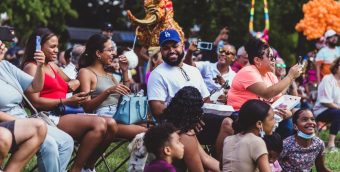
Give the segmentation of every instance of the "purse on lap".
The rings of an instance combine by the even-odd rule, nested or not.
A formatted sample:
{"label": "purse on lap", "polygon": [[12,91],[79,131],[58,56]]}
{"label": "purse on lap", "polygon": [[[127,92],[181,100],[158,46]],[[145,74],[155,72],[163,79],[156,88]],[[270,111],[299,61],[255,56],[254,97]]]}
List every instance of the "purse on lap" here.
{"label": "purse on lap", "polygon": [[148,122],[148,112],[149,110],[148,105],[148,101],[146,96],[141,95],[137,93],[138,94],[133,94],[125,95],[121,96],[116,113],[113,117],[118,123],[127,124],[131,124],[144,123]]}

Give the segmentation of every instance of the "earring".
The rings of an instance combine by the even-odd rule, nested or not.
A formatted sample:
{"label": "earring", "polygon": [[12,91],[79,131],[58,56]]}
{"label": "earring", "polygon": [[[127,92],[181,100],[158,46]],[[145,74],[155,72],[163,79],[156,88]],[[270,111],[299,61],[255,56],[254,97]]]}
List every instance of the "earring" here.
{"label": "earring", "polygon": [[265,134],[265,133],[262,127],[259,129],[259,131],[260,137],[263,138],[264,138]]}

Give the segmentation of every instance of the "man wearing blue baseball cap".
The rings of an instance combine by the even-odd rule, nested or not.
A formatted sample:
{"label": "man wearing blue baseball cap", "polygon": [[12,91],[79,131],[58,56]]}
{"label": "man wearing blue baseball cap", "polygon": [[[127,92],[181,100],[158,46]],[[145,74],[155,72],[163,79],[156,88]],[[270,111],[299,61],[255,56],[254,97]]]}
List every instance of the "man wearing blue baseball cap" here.
{"label": "man wearing blue baseball cap", "polygon": [[[191,86],[197,88],[206,101],[209,94],[209,92],[205,83],[198,69],[195,67],[183,63],[184,53],[184,47],[178,32],[172,29],[161,31],[159,38],[159,43],[161,47],[161,52],[164,63],[157,66],[151,73],[149,78],[147,90],[150,107],[153,114],[158,120],[164,119],[161,115],[163,111],[170,102],[171,100],[180,89],[186,86]],[[231,125],[232,121],[231,119],[212,114],[204,114],[202,117],[202,124],[197,127],[201,131],[196,135],[201,145],[202,144],[215,145],[218,159],[220,159],[222,152],[223,142],[225,137],[232,134],[233,132]]]}

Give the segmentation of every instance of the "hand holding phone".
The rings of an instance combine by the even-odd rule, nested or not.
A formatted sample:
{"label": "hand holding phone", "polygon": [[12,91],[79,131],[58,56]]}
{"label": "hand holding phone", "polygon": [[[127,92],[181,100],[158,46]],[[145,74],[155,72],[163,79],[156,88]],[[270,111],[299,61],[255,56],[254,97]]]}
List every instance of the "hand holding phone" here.
{"label": "hand holding phone", "polygon": [[197,43],[197,48],[203,50],[212,50],[213,46],[213,43],[209,42],[201,42],[201,41]]}

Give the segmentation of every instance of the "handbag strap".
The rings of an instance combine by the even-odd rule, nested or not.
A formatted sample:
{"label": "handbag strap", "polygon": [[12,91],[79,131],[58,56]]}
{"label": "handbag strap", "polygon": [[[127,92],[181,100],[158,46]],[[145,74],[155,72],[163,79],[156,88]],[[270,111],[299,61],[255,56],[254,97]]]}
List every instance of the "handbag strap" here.
{"label": "handbag strap", "polygon": [[28,103],[32,110],[36,113],[38,113],[37,109],[36,109],[24,94],[17,86],[9,82],[0,74],[0,79],[2,80],[9,85],[13,87],[23,96],[24,100]]}

